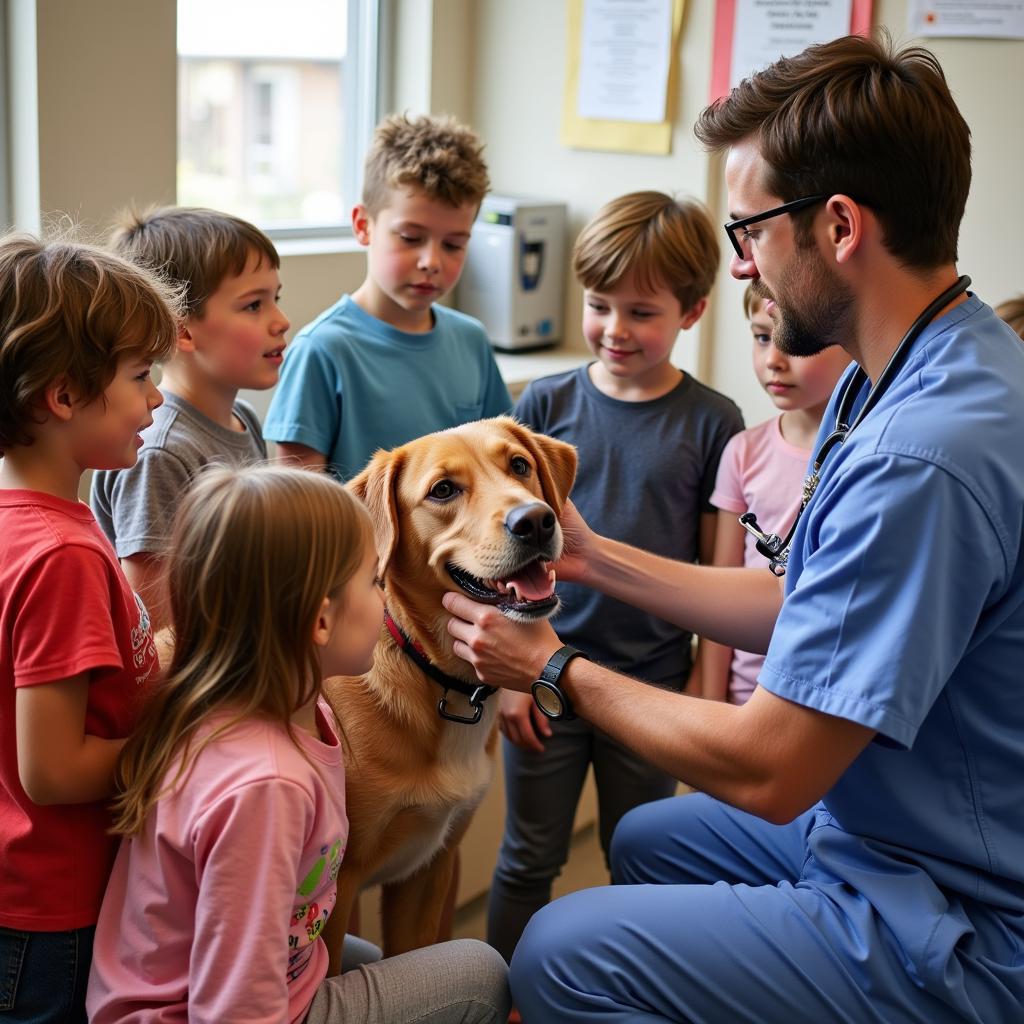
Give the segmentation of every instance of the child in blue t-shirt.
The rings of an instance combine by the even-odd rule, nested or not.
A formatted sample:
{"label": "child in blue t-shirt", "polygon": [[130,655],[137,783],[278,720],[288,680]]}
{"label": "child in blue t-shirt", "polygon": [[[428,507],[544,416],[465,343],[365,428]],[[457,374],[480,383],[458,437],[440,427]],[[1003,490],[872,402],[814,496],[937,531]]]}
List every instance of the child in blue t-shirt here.
{"label": "child in blue t-shirt", "polygon": [[378,125],[366,164],[363,200],[353,209],[353,235],[368,251],[367,278],[353,294],[344,296],[299,333],[288,350],[264,428],[264,436],[277,442],[283,459],[305,466],[325,469],[345,481],[360,471],[376,449],[390,449],[419,436],[480,418],[508,413],[512,403],[482,326],[475,320],[436,303],[458,283],[473,223],[489,182],[479,137],[451,119],[395,115]]}
{"label": "child in blue t-shirt", "polygon": [[[580,464],[571,496],[586,522],[602,534],[678,560],[710,562],[716,516],[710,500],[720,456],[729,438],[744,427],[736,404],[679,370],[669,360],[680,331],[692,327],[703,313],[720,256],[715,231],[702,207],[656,192],[638,192],[610,201],[581,233],[574,251],[574,271],[584,290],[583,334],[597,361],[583,368],[532,382],[517,403],[516,415],[531,428],[576,445]],[[529,695],[503,689],[500,697],[508,813],[489,906],[488,941],[509,959],[529,918],[550,899],[551,885],[567,858],[575,810],[589,765],[593,765],[598,795],[600,841],[606,856],[615,824],[633,806],[674,794],[677,781],[582,720],[548,722]],[[691,634],[581,585],[559,584],[558,636],[599,663],[664,688],[683,689],[691,673]]]}

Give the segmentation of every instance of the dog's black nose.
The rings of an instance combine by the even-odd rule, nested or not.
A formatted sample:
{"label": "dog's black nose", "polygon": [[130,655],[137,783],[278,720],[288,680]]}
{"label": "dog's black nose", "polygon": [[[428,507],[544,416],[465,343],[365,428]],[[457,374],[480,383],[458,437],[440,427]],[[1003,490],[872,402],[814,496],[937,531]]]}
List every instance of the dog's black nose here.
{"label": "dog's black nose", "polygon": [[505,527],[516,537],[524,541],[539,544],[547,542],[553,536],[556,523],[555,513],[546,503],[535,502],[516,506],[508,512],[505,519]]}

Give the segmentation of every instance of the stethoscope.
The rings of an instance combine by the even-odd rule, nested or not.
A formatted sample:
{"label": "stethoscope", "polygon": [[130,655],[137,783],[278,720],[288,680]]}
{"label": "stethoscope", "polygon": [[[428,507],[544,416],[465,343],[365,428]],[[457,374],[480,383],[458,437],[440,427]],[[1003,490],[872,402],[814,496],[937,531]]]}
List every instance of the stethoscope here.
{"label": "stethoscope", "polygon": [[940,310],[969,288],[972,280],[965,274],[927,306],[909,328],[877,379],[855,419],[848,425],[849,417],[857,397],[868,378],[866,372],[859,366],[846,385],[838,405],[834,428],[822,442],[814,458],[811,470],[804,482],[799,510],[785,538],[762,531],[753,512],[747,512],[739,518],[740,525],[755,538],[757,551],[769,560],[769,567],[773,574],[780,577],[785,574],[791,545],[799,522],[817,487],[822,466],[831,451],[842,444],[883,396],[909,352],[913,344]]}

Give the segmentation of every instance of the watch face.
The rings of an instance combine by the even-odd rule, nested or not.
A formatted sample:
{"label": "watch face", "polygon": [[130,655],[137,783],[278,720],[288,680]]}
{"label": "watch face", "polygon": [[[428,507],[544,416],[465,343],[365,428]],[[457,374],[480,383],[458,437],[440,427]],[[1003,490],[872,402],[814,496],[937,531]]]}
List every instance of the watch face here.
{"label": "watch face", "polygon": [[561,715],[564,709],[558,694],[548,685],[542,684],[534,684],[533,689],[534,700],[542,712],[549,717],[557,717]]}

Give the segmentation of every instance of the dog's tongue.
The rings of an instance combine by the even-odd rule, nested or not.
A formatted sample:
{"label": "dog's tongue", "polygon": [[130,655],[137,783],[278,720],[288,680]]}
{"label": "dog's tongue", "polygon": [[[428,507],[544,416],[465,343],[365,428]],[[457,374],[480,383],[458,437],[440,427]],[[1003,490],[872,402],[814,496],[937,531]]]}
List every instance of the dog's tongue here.
{"label": "dog's tongue", "polygon": [[509,587],[514,586],[516,590],[520,600],[536,601],[543,600],[551,596],[555,586],[554,575],[543,568],[541,562],[534,562],[517,574],[508,578],[505,582]]}

